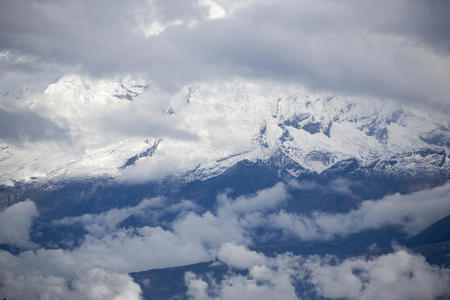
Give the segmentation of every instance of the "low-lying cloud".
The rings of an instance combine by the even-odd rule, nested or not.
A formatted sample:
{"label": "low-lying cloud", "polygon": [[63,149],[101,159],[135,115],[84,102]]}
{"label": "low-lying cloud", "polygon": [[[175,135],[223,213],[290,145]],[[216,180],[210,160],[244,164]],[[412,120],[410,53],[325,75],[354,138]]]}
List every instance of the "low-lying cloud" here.
{"label": "low-lying cloud", "polygon": [[287,212],[283,210],[276,214],[271,214],[269,223],[276,228],[282,229],[289,233],[297,236],[303,240],[327,240],[345,236],[355,233],[370,229],[378,229],[384,226],[391,225],[397,226],[409,235],[413,235],[418,233],[438,220],[450,214],[450,184],[446,184],[429,190],[425,190],[406,195],[398,194],[387,196],[379,200],[367,200],[362,202],[357,208],[345,213],[334,214],[318,211],[312,212],[310,216]]}
{"label": "low-lying cloud", "polygon": [[[53,226],[79,224],[89,231],[81,245],[73,249],[48,249],[40,248],[33,251],[24,251],[17,255],[13,255],[5,251],[0,251],[0,263],[3,271],[0,277],[0,293],[11,298],[27,299],[31,294],[42,297],[76,299],[82,296],[88,299],[105,299],[114,294],[132,299],[138,299],[140,292],[139,288],[126,273],[158,268],[163,268],[190,264],[212,260],[223,243],[234,241],[240,243],[250,244],[251,240],[239,222],[238,216],[232,216],[231,210],[227,209],[218,214],[207,212],[200,215],[192,212],[198,208],[187,199],[169,206],[165,205],[162,198],[143,199],[137,206],[111,210],[97,214],[87,214],[77,217],[64,218],[53,222]],[[33,216],[38,215],[34,202],[26,201],[9,207],[1,213],[2,237],[8,244],[29,245],[29,232]],[[119,223],[133,215],[139,215],[151,209],[173,213],[180,212],[180,216],[169,229],[147,226],[136,228],[118,228]],[[255,203],[262,203],[261,211],[273,207],[267,203],[272,200],[277,203],[286,196],[284,184],[280,184],[246,197],[242,196],[237,199],[238,210],[242,212],[251,207],[255,209]],[[12,235],[7,230],[9,221],[14,226],[12,230],[20,235]],[[225,261],[228,251],[225,245],[220,255]],[[233,200],[223,196],[222,204]],[[27,289],[18,288],[18,285],[28,285]],[[273,200],[272,196],[283,192]],[[247,198],[249,205],[244,205]]]}
{"label": "low-lying cloud", "polygon": [[[449,296],[450,270],[429,265],[422,256],[410,253],[402,249],[397,249],[392,253],[370,258],[358,257],[352,257],[341,261],[335,257],[329,256],[321,257],[317,256],[301,257],[287,253],[278,255],[274,257],[266,257],[259,253],[249,250],[242,246],[228,244],[223,246],[222,251],[228,254],[219,256],[219,260],[231,268],[247,269],[248,273],[229,272],[221,281],[216,281],[208,277],[199,276],[191,272],[185,273],[185,282],[188,289],[187,293],[190,299],[307,299],[319,296],[328,299],[371,299],[380,298],[392,300],[397,299],[432,299]],[[249,264],[239,256],[258,258],[254,264]]]}
{"label": "low-lying cloud", "polygon": [[248,250],[245,246],[241,245],[237,245],[233,243],[223,243],[216,257],[221,261],[225,263],[229,266],[240,269],[248,269],[256,265],[265,263],[266,258],[262,254],[256,253],[258,252]]}
{"label": "low-lying cloud", "polygon": [[5,251],[0,251],[0,263],[2,267],[2,272],[0,272],[0,294],[7,299],[31,299],[35,298],[48,299],[128,299],[132,300],[136,299],[140,299],[141,289],[127,274],[120,274],[96,268],[92,268],[87,270],[81,269],[77,266],[78,261],[70,260],[70,258],[64,256],[64,252],[59,250],[51,251],[45,254],[45,250],[41,250],[37,253],[29,252],[25,252],[16,257]]}
{"label": "low-lying cloud", "polygon": [[260,211],[265,211],[273,209],[278,207],[285,201],[289,198],[287,187],[284,183],[279,182],[272,187],[258,191],[254,196],[241,196],[234,199],[228,198],[226,194],[220,194],[217,199],[218,203],[218,212],[225,211],[241,214]]}
{"label": "low-lying cloud", "polygon": [[[330,298],[369,299],[383,290],[386,299],[400,299],[408,294],[408,290],[419,288],[415,294],[422,300],[445,294],[450,276],[447,270],[430,266],[423,258],[398,249],[394,253],[374,258],[350,258],[336,263],[336,258],[300,257],[284,254],[272,258],[246,248],[260,238],[254,234],[262,225],[266,230],[281,229],[304,240],[324,240],[336,238],[369,229],[376,229],[386,225],[397,225],[410,234],[416,233],[449,213],[449,184],[407,195],[394,194],[375,201],[365,201],[357,208],[346,213],[334,214],[314,212],[309,216],[294,215],[279,209],[290,199],[289,191],[293,184],[279,183],[256,193],[232,198],[227,193],[217,196],[217,205],[214,210],[198,213],[201,208],[186,200],[168,205],[163,198],[145,199],[136,206],[110,210],[99,214],[91,214],[55,220],[53,225],[83,226],[88,232],[80,245],[72,249],[44,249],[30,242],[30,230],[33,219],[38,213],[34,203],[30,201],[16,203],[0,213],[0,237],[4,243],[21,247],[33,247],[34,251],[26,250],[14,255],[6,251],[0,251],[0,265],[4,271],[0,276],[0,293],[11,298],[29,298],[31,294],[43,297],[75,299],[82,296],[88,299],[105,299],[114,295],[125,295],[130,299],[139,299],[141,290],[126,273],[185,265],[217,259],[231,268],[232,272],[218,283],[188,272],[185,277],[189,297],[196,299],[218,297],[222,299],[240,298],[245,299],[282,297],[286,299],[296,299],[304,295],[298,295],[297,283],[302,282],[313,286],[302,292],[306,295],[313,293]],[[179,215],[163,228],[159,226],[145,226],[137,228],[119,226],[122,221],[131,216],[151,215],[154,221],[167,213]],[[397,290],[396,282],[402,282],[402,290]],[[28,289],[20,289],[19,285],[27,285]]]}
{"label": "low-lying cloud", "polygon": [[92,236],[100,237],[116,229],[117,225],[131,216],[136,215],[143,215],[146,209],[150,208],[161,207],[164,203],[162,198],[156,197],[157,198],[146,199],[142,200],[137,206],[121,208],[119,209],[115,208],[99,214],[85,214],[81,216],[71,217],[67,217],[51,222],[55,225],[64,225],[81,224]]}
{"label": "low-lying cloud", "polygon": [[34,202],[28,200],[19,202],[12,205],[0,212],[0,244],[7,244],[19,247],[31,247],[35,245],[30,240],[30,230],[34,220],[39,214]]}
{"label": "low-lying cloud", "polygon": [[306,261],[305,267],[311,272],[309,282],[313,284],[318,294],[327,298],[364,299],[434,299],[440,296],[445,298],[449,296],[450,271],[428,264],[422,256],[412,254],[404,250],[398,250],[395,252],[370,259],[358,258],[349,258],[335,265],[327,263],[326,259],[313,258]]}

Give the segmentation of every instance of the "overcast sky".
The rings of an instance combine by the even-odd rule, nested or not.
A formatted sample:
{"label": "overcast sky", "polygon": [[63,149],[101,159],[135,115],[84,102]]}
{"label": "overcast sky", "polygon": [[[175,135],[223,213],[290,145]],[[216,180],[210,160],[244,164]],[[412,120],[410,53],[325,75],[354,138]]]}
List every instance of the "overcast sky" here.
{"label": "overcast sky", "polygon": [[100,1],[3,0],[0,4],[0,42],[2,69],[12,74],[35,72],[34,80],[41,74],[74,71],[101,77],[119,74],[140,74],[161,87],[172,90],[191,82],[234,77],[261,78],[285,82],[295,82],[317,90],[325,90],[347,94],[367,94],[382,98],[389,97],[402,101],[426,103],[448,108],[450,89],[450,39],[447,34],[450,30],[450,2],[441,0],[359,1],[315,1],[265,0],[257,1],[205,0],[171,1],[164,0]]}
{"label": "overcast sky", "polygon": [[[370,101],[372,97],[403,105],[423,105],[450,113],[450,1],[446,0],[335,0],[0,0],[0,137],[3,169],[6,176],[31,179],[48,174],[103,176],[120,172],[116,169],[129,159],[147,155],[157,147],[162,154],[159,159],[146,160],[121,173],[123,182],[141,182],[183,172],[192,162],[239,157],[254,138],[252,133],[272,130],[278,142],[282,127],[258,123],[267,116],[254,108],[266,110],[273,122],[281,121],[269,114],[267,98],[278,99],[280,87],[299,86],[314,94],[343,95]],[[32,199],[13,204],[0,210],[0,243],[18,248],[16,255],[0,249],[0,296],[15,299],[47,298],[62,299],[140,299],[141,289],[127,273],[211,261],[231,267],[223,281],[188,272],[184,278],[191,299],[206,299],[212,293],[223,299],[296,299],[305,292],[295,290],[294,281],[306,283],[317,295],[332,298],[366,299],[404,299],[413,296],[423,300],[449,296],[450,270],[428,265],[424,258],[401,249],[376,257],[349,258],[331,263],[330,258],[292,256],[287,253],[269,257],[246,248],[265,239],[258,230],[264,228],[274,234],[309,242],[334,240],[365,231],[394,226],[412,236],[450,213],[449,184],[408,195],[389,195],[378,200],[367,199],[347,212],[333,214],[315,210],[308,215],[284,210],[288,202],[293,201],[292,190],[325,190],[351,198],[350,182],[340,178],[325,186],[313,181],[279,183],[250,195],[232,196],[227,192],[210,199],[214,209],[203,208],[193,199],[173,203],[162,197],[143,199],[136,206],[113,208],[94,214],[84,214],[55,220],[47,226],[78,226],[86,231],[79,244],[69,249],[48,249],[33,240],[40,211]],[[421,132],[428,130],[445,141],[448,130],[439,121],[388,109],[409,117],[414,126],[390,131],[393,140],[398,137],[409,147]],[[227,81],[232,85],[240,80],[252,82],[262,91],[241,106],[229,100],[235,94],[227,90],[226,97],[221,98],[216,82]],[[174,221],[163,226],[124,227],[119,224],[128,218],[144,215],[156,223],[163,217],[177,215]],[[201,93],[230,105],[232,110],[206,98],[191,103],[190,84],[201,86]],[[192,104],[185,114],[170,115],[169,100],[178,101]],[[370,136],[346,123],[340,127],[343,135]],[[368,148],[379,144],[369,144],[358,136],[354,141]],[[278,95],[268,93],[260,87],[273,86]],[[320,153],[299,143],[309,153]],[[129,78],[129,86],[122,85],[122,78]],[[237,94],[247,92],[236,84]],[[174,139],[166,145],[159,138]],[[144,95],[135,101],[128,95]],[[48,86],[61,78],[59,85]],[[247,100],[245,95],[234,100]]]}

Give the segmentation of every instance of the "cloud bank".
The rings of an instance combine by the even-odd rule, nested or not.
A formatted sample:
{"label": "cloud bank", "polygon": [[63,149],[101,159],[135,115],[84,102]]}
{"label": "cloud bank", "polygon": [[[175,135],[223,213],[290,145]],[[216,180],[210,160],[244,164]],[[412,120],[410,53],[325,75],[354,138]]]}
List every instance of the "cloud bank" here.
{"label": "cloud bank", "polygon": [[[353,257],[341,261],[331,256],[321,257],[315,256],[303,257],[290,254],[283,254],[269,258],[241,246],[227,244],[220,250],[226,254],[219,256],[220,261],[233,268],[248,269],[248,274],[242,274],[230,272],[219,282],[209,278],[199,276],[191,272],[185,273],[185,281],[190,299],[298,299],[306,299],[319,296],[328,299],[373,299],[381,297],[390,300],[399,299],[432,299],[449,296],[450,271],[428,264],[422,256],[410,253],[402,249],[398,249],[392,253],[371,258]],[[242,254],[246,257],[259,257],[258,264],[249,264],[240,258]]]}
{"label": "cloud bank", "polygon": [[[336,2],[322,1],[247,1],[241,6],[238,1],[187,1],[181,6],[170,1],[153,1],[135,0],[126,2],[117,1],[46,2],[2,1],[0,49],[33,57],[35,61],[27,64],[37,66],[36,62],[61,65],[61,70],[78,68],[96,75],[124,73],[142,73],[162,87],[180,87],[189,82],[237,76],[299,82],[313,89],[396,98],[406,101],[425,102],[447,107],[450,44],[446,34],[450,27],[446,13],[450,7],[446,1],[379,1],[375,3],[360,3],[352,0]],[[9,69],[23,68],[27,63],[8,62]]]}
{"label": "cloud bank", "polygon": [[358,232],[370,229],[377,229],[387,225],[394,225],[399,227],[409,235],[413,235],[418,233],[438,220],[450,214],[450,183],[442,186],[405,195],[397,194],[387,196],[379,200],[367,200],[362,202],[357,209],[354,209],[346,213],[333,214],[317,211],[315,211],[309,216],[302,215],[281,211],[277,214],[272,214],[270,223],[275,227],[296,235],[303,240],[327,240],[349,235]]}
{"label": "cloud bank", "polygon": [[[75,299],[82,296],[88,299],[106,299],[114,295],[131,299],[139,299],[141,290],[126,273],[159,268],[165,268],[216,260],[229,266],[231,271],[220,283],[189,273],[185,277],[189,297],[196,299],[227,299],[236,298],[245,299],[282,297],[286,299],[295,299],[314,294],[330,298],[369,299],[382,292],[386,299],[399,299],[418,289],[413,295],[421,299],[428,299],[448,293],[446,288],[450,277],[447,269],[440,269],[429,265],[422,257],[397,249],[394,253],[373,258],[351,258],[338,262],[334,257],[298,257],[287,253],[274,257],[269,257],[246,248],[262,238],[256,230],[262,226],[266,231],[283,229],[291,236],[297,236],[305,240],[323,240],[332,239],[369,229],[376,229],[386,225],[397,225],[410,234],[416,233],[449,213],[449,184],[407,195],[395,194],[376,201],[370,200],[362,202],[359,208],[340,214],[328,214],[321,212],[313,212],[310,217],[285,213],[280,208],[289,201],[295,201],[289,194],[289,190],[306,184],[280,183],[249,195],[242,195],[232,199],[227,193],[218,195],[215,209],[199,213],[200,208],[187,200],[167,205],[164,198],[145,199],[135,206],[109,210],[104,212],[54,220],[53,225],[82,226],[88,231],[80,245],[72,249],[46,249],[30,243],[30,231],[33,219],[38,213],[33,201],[19,202],[0,212],[1,238],[3,243],[23,247],[33,247],[34,251],[24,250],[16,255],[0,250],[0,265],[3,271],[0,277],[0,293],[11,298],[28,298],[37,295],[42,297]],[[168,213],[178,216],[165,226],[121,227],[120,223],[131,216],[147,216],[157,223],[160,217]],[[404,289],[398,290],[397,282],[401,282]],[[299,294],[298,284],[305,289]],[[24,284],[30,288],[21,289]]]}
{"label": "cloud bank", "polygon": [[81,216],[73,217],[67,217],[51,222],[55,225],[70,225],[79,223],[92,235],[98,237],[104,236],[114,230],[121,222],[134,215],[143,215],[148,208],[157,208],[164,205],[162,198],[158,197],[155,198],[142,200],[139,204],[133,207],[127,207],[119,209],[112,209],[102,213],[96,214],[85,214]]}

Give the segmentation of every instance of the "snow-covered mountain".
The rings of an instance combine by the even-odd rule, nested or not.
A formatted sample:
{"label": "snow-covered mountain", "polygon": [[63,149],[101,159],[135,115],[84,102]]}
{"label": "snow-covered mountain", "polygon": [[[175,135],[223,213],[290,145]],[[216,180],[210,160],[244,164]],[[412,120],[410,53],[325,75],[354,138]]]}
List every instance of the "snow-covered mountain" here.
{"label": "snow-covered mountain", "polygon": [[356,159],[361,166],[370,166],[384,172],[401,172],[416,170],[435,172],[448,172],[450,139],[449,120],[445,114],[432,109],[405,107],[385,99],[372,99],[365,97],[350,97],[311,92],[298,86],[240,80],[200,83],[184,87],[175,94],[167,94],[142,81],[129,78],[106,80],[95,80],[74,75],[67,75],[48,86],[43,93],[25,94],[15,107],[29,110],[47,119],[66,132],[65,138],[56,140],[1,142],[0,183],[11,184],[15,181],[41,181],[88,177],[111,177],[124,181],[140,182],[159,179],[171,175],[184,175],[186,179],[205,179],[221,173],[240,161],[267,160],[281,154],[299,166],[288,170],[294,177],[305,171],[319,173],[351,159]]}

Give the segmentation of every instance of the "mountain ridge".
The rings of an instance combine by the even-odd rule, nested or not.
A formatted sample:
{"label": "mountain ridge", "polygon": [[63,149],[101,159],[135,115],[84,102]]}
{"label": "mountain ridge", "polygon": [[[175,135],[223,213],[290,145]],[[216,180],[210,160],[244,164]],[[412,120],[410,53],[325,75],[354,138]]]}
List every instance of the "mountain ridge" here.
{"label": "mountain ridge", "polygon": [[[30,108],[66,130],[70,139],[67,143],[37,142],[18,145],[2,142],[0,156],[2,162],[0,183],[7,184],[23,181],[27,182],[89,177],[110,177],[125,181],[159,180],[166,176],[182,176],[188,173],[192,179],[205,178],[217,175],[240,161],[269,160],[281,152],[298,166],[291,171],[294,176],[300,172],[298,167],[317,173],[325,172],[337,163],[354,158],[362,165],[368,166],[373,164],[383,172],[425,167],[419,151],[432,151],[445,173],[449,170],[448,160],[450,133],[445,115],[433,110],[425,111],[403,107],[385,100],[317,94],[295,86],[273,85],[269,88],[261,83],[241,80],[187,86],[169,97],[169,107],[166,99],[157,114],[146,114],[146,102],[159,98],[161,93],[144,82],[127,78],[121,80],[101,81],[71,75],[63,77],[48,87],[42,95],[23,99]],[[122,120],[124,128],[115,119],[119,110],[136,111],[131,119]],[[152,127],[167,132],[168,136],[154,136]],[[116,95],[133,94],[132,101]],[[144,155],[151,147],[152,155]],[[157,172],[163,165],[166,172]],[[157,140],[158,147],[152,149]]]}

